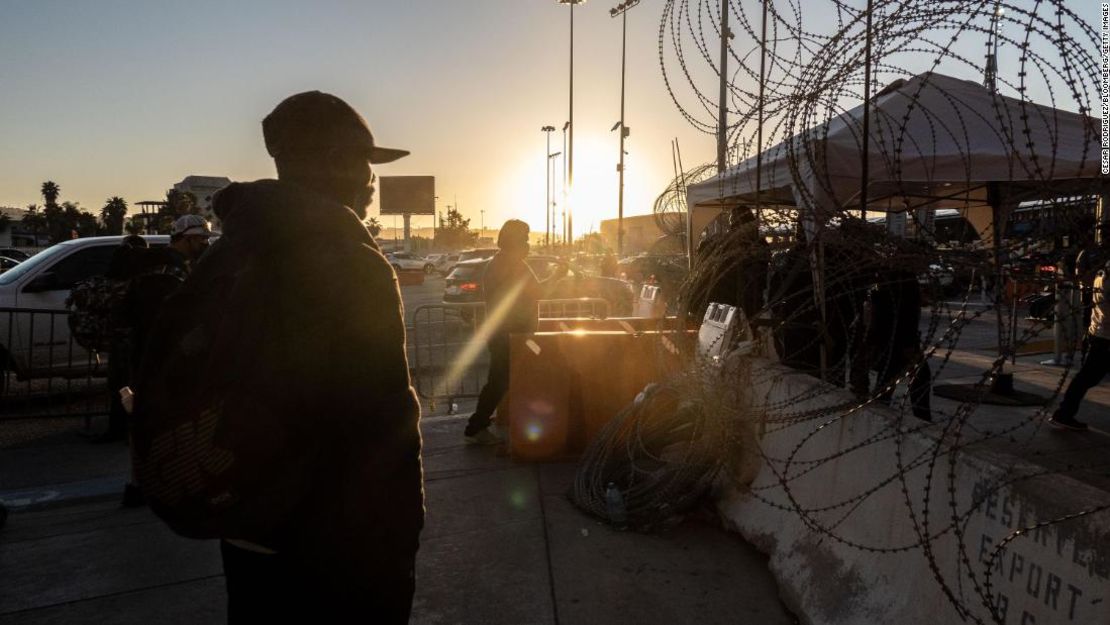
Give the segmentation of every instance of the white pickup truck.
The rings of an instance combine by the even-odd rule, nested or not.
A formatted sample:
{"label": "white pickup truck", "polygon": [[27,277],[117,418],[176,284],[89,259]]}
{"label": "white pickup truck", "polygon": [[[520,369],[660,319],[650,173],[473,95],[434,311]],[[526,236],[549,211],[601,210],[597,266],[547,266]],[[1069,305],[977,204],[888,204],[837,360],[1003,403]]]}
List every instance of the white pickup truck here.
{"label": "white pickup truck", "polygon": [[[56,376],[68,376],[106,373],[104,357],[86,350],[71,340],[65,302],[71,290],[79,281],[107,272],[112,256],[124,237],[119,236],[81,238],[63,242],[48,248],[0,275],[0,364],[3,368],[0,378],[6,379],[5,372],[13,372],[21,379]],[[168,244],[170,237],[163,235],[143,236],[152,247]]]}

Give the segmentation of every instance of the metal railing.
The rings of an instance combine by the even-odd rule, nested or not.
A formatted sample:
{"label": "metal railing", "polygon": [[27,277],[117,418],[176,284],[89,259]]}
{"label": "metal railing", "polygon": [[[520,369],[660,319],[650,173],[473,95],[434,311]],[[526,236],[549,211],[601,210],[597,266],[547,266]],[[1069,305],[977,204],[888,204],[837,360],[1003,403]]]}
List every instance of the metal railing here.
{"label": "metal railing", "polygon": [[[414,383],[419,396],[432,402],[432,409],[438,401],[445,401],[451,413],[456,399],[477,397],[485,381],[489,360],[485,344],[473,344],[485,316],[484,303],[466,304],[437,304],[421,306],[413,313],[413,324],[409,339],[409,352]],[[463,362],[464,350],[468,350],[470,362]]]}
{"label": "metal railing", "polygon": [[574,298],[572,299],[559,299],[539,300],[538,305],[538,318],[579,318],[604,319],[609,317],[609,302],[600,298]]}
{"label": "metal railing", "polygon": [[[485,303],[468,303],[464,304],[437,304],[421,306],[414,311],[408,349],[414,385],[420,397],[430,401],[433,409],[438,402],[445,402],[453,413],[455,400],[478,397],[487,377],[489,361],[486,345],[480,334],[485,317]],[[609,317],[608,301],[598,298],[539,300],[537,313],[540,318],[568,319],[573,318],[603,319]]]}
{"label": "metal railing", "polygon": [[64,310],[0,308],[0,420],[36,417],[83,416],[87,418],[108,412],[110,399],[107,382],[107,355],[87,350],[72,340],[68,322],[69,312]]}

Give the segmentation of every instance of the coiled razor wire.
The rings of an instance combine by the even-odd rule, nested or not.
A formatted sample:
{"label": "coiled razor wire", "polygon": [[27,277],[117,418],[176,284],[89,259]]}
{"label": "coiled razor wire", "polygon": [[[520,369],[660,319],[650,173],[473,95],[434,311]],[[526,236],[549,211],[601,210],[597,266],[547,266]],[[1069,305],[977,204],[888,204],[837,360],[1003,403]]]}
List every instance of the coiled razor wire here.
{"label": "coiled razor wire", "polygon": [[[985,561],[967,533],[968,523],[1000,490],[1081,472],[1107,476],[1110,454],[1103,439],[1090,439],[1087,451],[1102,450],[1101,460],[1037,467],[1013,461],[968,500],[957,491],[958,458],[967,451],[1004,446],[1018,455],[1034,453],[1035,441],[1079,364],[1084,331],[1082,306],[1060,308],[1065,361],[1049,391],[1033,407],[1013,409],[1012,421],[988,426],[975,418],[994,378],[1014,364],[1017,354],[1052,334],[1052,321],[1022,318],[1028,307],[1020,288],[1067,293],[1075,289],[1076,251],[1091,247],[1102,180],[1098,178],[1098,123],[1091,115],[1100,91],[1096,4],[1048,0],[1018,2],[921,0],[876,2],[868,32],[864,0],[726,0],[731,13],[725,75],[729,174],[715,178],[716,164],[696,165],[676,177],[655,203],[656,222],[666,235],[699,250],[682,287],[669,293],[681,317],[697,321],[716,288],[737,266],[765,263],[768,276],[759,316],[770,320],[772,333],[808,330],[807,340],[777,347],[784,361],[823,351],[827,360],[814,376],[850,389],[851,346],[874,329],[861,307],[870,293],[897,285],[891,269],[918,276],[923,294],[920,356],[884,384],[856,390],[855,401],[830,400],[827,386],[815,386],[785,400],[761,406],[729,401],[730,385],[693,382],[704,370],[658,388],[617,417],[588,450],[573,492],[578,504],[605,519],[605,488],[611,481],[622,489],[632,524],[655,528],[706,493],[736,447],[760,460],[775,479],[751,488],[752,497],[798,518],[819,538],[870,553],[921,554],[959,618],[976,623],[1005,622],[992,575],[1003,549],[1029,530],[1020,527],[999,542]],[[658,35],[660,70],[672,102],[691,126],[709,135],[717,134],[722,0],[663,0]],[[974,370],[973,392],[933,412],[933,425],[915,418],[907,394],[886,394],[907,384],[928,363],[935,381],[958,364],[957,352],[994,347],[989,364]],[[874,466],[869,485],[832,501],[816,501],[801,485],[841,459],[867,453],[879,443],[894,449],[886,464]],[[731,227],[725,215],[692,241],[686,242],[687,190],[707,180],[723,203],[749,211],[766,246],[753,246],[751,232]],[[896,543],[848,531],[848,524],[875,496],[897,487],[915,537]],[[816,451],[815,439],[877,403],[889,405],[897,417],[885,428],[831,453]],[[765,437],[790,432],[798,442],[785,454],[772,455],[754,439],[737,433],[758,417]],[[862,168],[863,160],[845,162],[845,154],[861,155],[866,144],[870,172],[866,221],[862,219],[860,175],[852,186],[841,179]],[[1105,505],[1063,511],[1033,525],[1043,528],[1106,512]],[[984,180],[976,147],[991,146],[1004,162],[993,162],[994,180]],[[956,540],[957,571],[942,565],[940,538]],[[954,176],[931,178],[934,154],[956,163]],[[865,144],[859,112],[866,87],[871,94],[869,141]],[[754,193],[754,157],[762,152],[761,194]],[[990,94],[988,106],[977,105],[976,88]],[[687,355],[695,351],[689,341],[675,341]],[[1078,118],[1080,134],[1062,134]],[[829,345],[834,334],[849,347]],[[867,43],[872,71],[865,77]],[[1041,265],[1066,267],[1053,274]]]}
{"label": "coiled razor wire", "polygon": [[621,492],[627,527],[641,531],[656,531],[674,525],[704,497],[727,462],[729,449],[745,444],[736,435],[743,430],[734,420],[734,411],[725,406],[719,393],[708,391],[703,375],[680,375],[661,383],[650,385],[627,407],[606,424],[584,452],[569,496],[575,505],[602,520],[619,523],[605,502],[608,485],[613,484]]}

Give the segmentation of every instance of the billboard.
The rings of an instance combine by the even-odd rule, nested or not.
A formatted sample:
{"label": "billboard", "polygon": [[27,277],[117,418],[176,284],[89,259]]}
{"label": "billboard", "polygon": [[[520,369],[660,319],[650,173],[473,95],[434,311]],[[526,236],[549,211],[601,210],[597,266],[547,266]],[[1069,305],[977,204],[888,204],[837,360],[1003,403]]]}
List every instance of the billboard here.
{"label": "billboard", "polygon": [[379,209],[381,215],[435,215],[435,176],[384,176],[379,179]]}

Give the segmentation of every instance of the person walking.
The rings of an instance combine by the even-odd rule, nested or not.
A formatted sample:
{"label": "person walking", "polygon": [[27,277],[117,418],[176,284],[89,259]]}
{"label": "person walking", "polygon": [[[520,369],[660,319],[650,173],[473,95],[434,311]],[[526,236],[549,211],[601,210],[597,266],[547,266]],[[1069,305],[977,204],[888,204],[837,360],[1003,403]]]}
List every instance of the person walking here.
{"label": "person walking", "polygon": [[1076,431],[1088,430],[1088,424],[1076,419],[1081,401],[1090,389],[1100,383],[1110,369],[1110,291],[1110,281],[1106,278],[1110,267],[1109,261],[1094,279],[1091,289],[1091,308],[1087,339],[1088,345],[1085,358],[1081,367],[1070,383],[1059,406],[1048,422],[1055,427]]}
{"label": "person walking", "polygon": [[[207,220],[199,215],[187,214],[176,219],[171,226],[170,245],[160,248],[142,247],[135,243],[126,262],[130,281],[125,303],[125,320],[130,329],[128,339],[129,351],[126,356],[128,381],[135,378],[138,364],[144,353],[156,318],[166,299],[180,287],[189,274],[192,267],[208,248],[213,233]],[[121,504],[125,507],[139,507],[146,503],[137,475],[133,472],[125,486]],[[115,391],[114,402],[120,402],[122,407],[123,395],[132,391],[125,383]]]}
{"label": "person walking", "polygon": [[[132,365],[132,340],[130,324],[126,314],[126,290],[123,290],[119,305],[112,308],[120,314],[113,314],[110,320],[112,333],[107,379],[110,405],[107,430],[91,441],[95,443],[109,443],[126,440],[127,436],[127,414],[120,398],[120,390],[130,384]],[[129,289],[130,282],[139,272],[141,255],[149,248],[147,241],[141,236],[133,234],[125,237],[114,251],[104,278],[125,283],[124,289]]]}
{"label": "person walking", "polygon": [[878,283],[871,289],[869,300],[870,322],[867,326],[865,351],[872,369],[877,371],[876,389],[879,393],[878,398],[887,403],[892,401],[895,382],[912,372],[908,380],[910,405],[914,416],[924,421],[932,421],[931,412],[932,373],[923,349],[919,330],[922,302],[921,287],[914,272],[892,266],[880,273]]}
{"label": "person walking", "polygon": [[[285,98],[261,123],[266,149],[275,161],[278,179],[232,184],[215,194],[212,206],[224,229],[164,309],[142,363],[150,379],[136,389],[136,414],[155,416],[158,407],[193,401],[219,415],[220,440],[237,456],[227,474],[237,488],[238,521],[249,516],[249,523],[219,525],[221,507],[206,508],[220,536],[230,623],[293,622],[407,624],[415,586],[415,559],[424,518],[419,405],[410,383],[402,303],[395,273],[362,222],[374,194],[372,165],[394,161],[409,152],[378,146],[366,121],[347,103],[333,95],[311,90]],[[204,354],[194,380],[181,391],[171,379],[176,366],[197,353]],[[183,317],[192,297],[193,309],[207,311],[203,323]],[[154,494],[163,484],[147,487],[152,504],[169,505]],[[173,525],[172,510],[163,517]]]}
{"label": "person walking", "polygon": [[485,297],[486,323],[492,327],[488,342],[490,361],[487,381],[481,391],[475,412],[471,415],[464,431],[464,438],[467,443],[477,445],[495,445],[502,442],[502,438],[490,430],[491,418],[508,390],[510,370],[510,334],[534,332],[538,321],[537,305],[541,294],[541,284],[525,260],[529,250],[529,226],[523,221],[511,219],[504,223],[499,233],[497,243],[499,250],[487,264],[482,280],[482,287]]}

